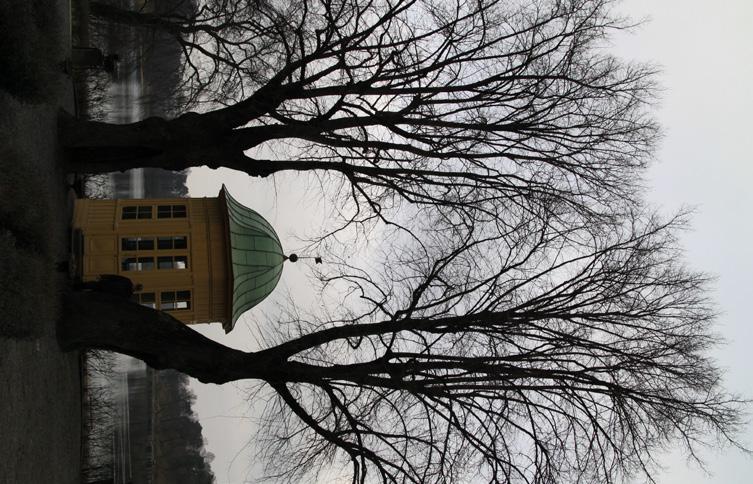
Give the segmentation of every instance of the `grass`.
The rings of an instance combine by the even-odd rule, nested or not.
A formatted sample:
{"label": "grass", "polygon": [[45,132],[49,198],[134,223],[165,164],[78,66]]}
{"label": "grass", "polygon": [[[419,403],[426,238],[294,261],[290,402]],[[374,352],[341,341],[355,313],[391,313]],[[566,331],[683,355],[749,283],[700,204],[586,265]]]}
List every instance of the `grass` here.
{"label": "grass", "polygon": [[61,179],[43,165],[50,162],[42,157],[55,156],[50,148],[34,142],[34,128],[40,128],[39,112],[30,112],[24,108],[24,104],[0,92],[0,144],[0,255],[0,320],[0,336],[19,337],[34,337],[40,334],[41,326],[55,320],[58,307],[58,275],[55,270],[55,263],[63,237],[50,235],[50,231],[59,227],[57,209],[61,208],[52,191],[46,188],[47,183],[62,183]]}
{"label": "grass", "polygon": [[0,272],[3,276],[0,280],[0,336],[18,338],[29,338],[39,336],[41,330],[40,325],[49,322],[54,316],[50,308],[57,307],[54,286],[45,275],[45,260],[19,246],[12,233],[0,228],[0,250],[4,255],[0,260]]}
{"label": "grass", "polygon": [[0,0],[0,386],[5,394],[0,400],[0,455],[9,457],[0,461],[0,482],[32,484],[54,482],[63,484],[80,482],[81,380],[78,352],[62,353],[56,340],[56,324],[61,308],[60,294],[67,281],[55,269],[55,262],[65,258],[70,207],[57,139],[57,115],[61,106],[73,107],[70,80],[63,75],[60,64],[69,50],[68,3],[64,0]]}
{"label": "grass", "polygon": [[54,164],[57,158],[55,118],[61,94],[66,87],[61,64],[67,54],[68,26],[61,15],[68,7],[66,2],[58,0],[0,0],[0,174],[0,272],[0,336],[27,338],[39,336],[43,326],[55,320],[58,307],[60,278],[54,269],[66,237],[58,232],[65,217],[65,205],[61,203],[63,176]]}
{"label": "grass", "polygon": [[52,101],[55,96],[49,86],[57,82],[56,70],[64,59],[64,51],[58,40],[62,37],[62,29],[67,28],[58,20],[57,0],[0,0],[0,88],[26,102],[42,103]]}
{"label": "grass", "polygon": [[0,482],[31,484],[54,482],[64,484],[81,482],[80,444],[81,440],[81,378],[78,352],[61,352],[56,337],[56,325],[61,309],[61,291],[67,284],[63,274],[56,271],[55,262],[66,257],[70,206],[57,138],[57,116],[61,106],[71,109],[73,105],[70,80],[64,76],[60,64],[70,49],[68,15],[69,7],[66,0],[0,0],[0,387],[4,392],[0,402],[0,455],[8,457],[0,460]]}

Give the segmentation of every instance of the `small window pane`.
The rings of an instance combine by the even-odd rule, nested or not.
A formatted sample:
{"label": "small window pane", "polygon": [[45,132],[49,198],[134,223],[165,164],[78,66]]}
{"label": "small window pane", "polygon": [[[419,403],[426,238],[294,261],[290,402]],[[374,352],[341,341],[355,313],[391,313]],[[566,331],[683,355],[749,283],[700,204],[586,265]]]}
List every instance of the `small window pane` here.
{"label": "small window pane", "polygon": [[133,300],[139,304],[143,306],[149,307],[155,309],[156,309],[155,293],[151,292],[147,293],[137,293],[133,295]]}
{"label": "small window pane", "polygon": [[173,258],[169,256],[161,256],[159,257],[158,258],[158,269],[172,269],[173,267]]}
{"label": "small window pane", "polygon": [[171,216],[171,206],[167,205],[161,205],[159,206],[158,207],[158,218],[170,218]]}
{"label": "small window pane", "polygon": [[121,241],[121,249],[125,251],[133,251],[137,250],[137,246],[138,238],[122,238]]}
{"label": "small window pane", "polygon": [[131,271],[138,270],[137,258],[124,258],[122,262],[122,270],[125,271]]}
{"label": "small window pane", "polygon": [[136,219],[137,213],[137,207],[133,206],[122,207],[122,219],[126,220],[127,219]]}
{"label": "small window pane", "polygon": [[177,301],[175,305],[175,309],[189,309],[189,301]]}
{"label": "small window pane", "polygon": [[152,218],[152,207],[150,206],[139,206],[138,209],[138,218],[141,219],[148,219]]}
{"label": "small window pane", "polygon": [[186,249],[187,247],[187,237],[183,236],[175,236],[177,237],[173,237],[174,247],[176,249]]}
{"label": "small window pane", "polygon": [[186,206],[184,205],[174,205],[172,206],[173,210],[173,217],[176,218],[185,218],[186,216]]}
{"label": "small window pane", "polygon": [[177,291],[177,299],[180,300],[190,300],[190,291]]}
{"label": "small window pane", "polygon": [[157,243],[158,249],[162,250],[167,249],[172,249],[172,238],[170,237],[159,237]]}
{"label": "small window pane", "polygon": [[154,239],[149,238],[147,239],[138,239],[138,250],[154,250]]}
{"label": "small window pane", "polygon": [[187,258],[186,256],[176,256],[174,260],[174,265],[176,269],[186,269],[188,265]]}
{"label": "small window pane", "polygon": [[154,269],[154,258],[152,257],[139,257],[138,259],[139,269],[137,270],[150,270]]}
{"label": "small window pane", "polygon": [[172,292],[162,292],[161,295],[161,302],[164,306],[165,303],[174,302],[175,298],[175,293],[171,291]]}

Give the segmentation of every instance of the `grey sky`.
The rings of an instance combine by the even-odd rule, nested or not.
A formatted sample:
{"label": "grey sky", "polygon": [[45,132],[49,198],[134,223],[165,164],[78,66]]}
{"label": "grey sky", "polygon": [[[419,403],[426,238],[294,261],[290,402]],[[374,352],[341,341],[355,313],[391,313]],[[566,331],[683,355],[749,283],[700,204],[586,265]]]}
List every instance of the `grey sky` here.
{"label": "grey sky", "polygon": [[[753,381],[749,372],[753,364],[753,327],[749,302],[753,301],[753,256],[749,247],[753,238],[753,225],[749,221],[753,209],[752,118],[753,104],[753,1],[747,0],[660,0],[624,0],[619,10],[636,19],[648,18],[648,22],[631,34],[615,38],[614,51],[626,58],[655,63],[662,67],[661,81],[664,91],[658,113],[666,135],[647,180],[649,200],[667,213],[685,205],[696,207],[692,230],[682,236],[690,266],[718,276],[714,297],[721,311],[717,329],[728,343],[715,353],[722,366],[727,369],[727,388],[753,398]],[[294,177],[278,177],[275,187],[267,180],[255,180],[228,170],[211,171],[203,169],[193,171],[189,179],[190,196],[215,196],[224,182],[236,198],[263,214],[278,230],[287,251],[301,245],[292,238],[317,225],[322,212],[300,188]],[[204,425],[209,450],[217,455],[213,468],[220,484],[239,484],[255,470],[245,446],[253,432],[253,421],[242,417],[248,413],[248,405],[236,387],[245,388],[243,383],[223,387],[193,385],[199,397],[196,407]],[[706,456],[710,476],[696,466],[686,467],[684,456],[669,449],[664,459],[666,470],[658,476],[658,484],[747,484],[753,481],[753,459],[733,450],[710,449]],[[219,325],[203,327],[201,331],[231,346],[246,349],[255,348],[253,322],[289,294],[303,302],[308,298],[305,264],[286,267],[280,285],[272,298],[250,312],[228,338],[223,335]],[[744,440],[753,446],[753,426],[747,425]]]}
{"label": "grey sky", "polygon": [[[712,1],[660,1],[632,0],[623,3],[623,10],[633,16],[650,16],[650,20],[632,35],[620,38],[616,46],[624,56],[658,63],[663,69],[661,80],[665,89],[658,114],[667,134],[649,175],[650,199],[668,212],[687,204],[696,208],[691,231],[682,238],[690,266],[718,276],[714,297],[721,311],[717,329],[728,342],[715,353],[722,367],[727,368],[727,388],[753,398],[753,382],[750,371],[753,366],[753,333],[749,305],[753,298],[753,257],[749,248],[753,230],[749,220],[753,205],[753,179],[751,121],[753,106],[753,2],[741,0]],[[663,460],[668,467],[658,480],[659,484],[747,484],[753,481],[753,458],[728,450],[709,450],[707,456],[709,476],[696,466],[686,467],[684,457],[675,453]],[[753,427],[748,425],[743,439],[753,445]]]}

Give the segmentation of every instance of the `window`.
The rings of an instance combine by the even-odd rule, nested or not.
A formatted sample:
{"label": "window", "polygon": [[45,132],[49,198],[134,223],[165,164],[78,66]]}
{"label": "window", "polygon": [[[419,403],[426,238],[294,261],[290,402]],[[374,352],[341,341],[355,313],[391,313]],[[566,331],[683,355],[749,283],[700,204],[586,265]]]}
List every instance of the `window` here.
{"label": "window", "polygon": [[[184,235],[173,236],[121,237],[121,250],[124,256],[121,260],[122,271],[143,271],[156,269],[163,270],[179,270],[188,269],[188,254],[186,253],[188,236]],[[172,253],[167,251],[178,251]]]}
{"label": "window", "polygon": [[154,257],[127,257],[122,259],[122,271],[143,271],[150,270],[154,269]]}
{"label": "window", "polygon": [[139,251],[154,250],[154,238],[131,237],[121,238],[121,249],[124,251]]}
{"label": "window", "polygon": [[159,256],[157,259],[157,265],[158,269],[186,269],[188,265],[188,260],[187,256]]}
{"label": "window", "polygon": [[136,219],[137,217],[137,207],[133,206],[127,206],[122,208],[122,218],[123,220],[130,219]]}
{"label": "window", "polygon": [[155,309],[156,309],[156,300],[155,293],[151,292],[145,292],[141,293],[135,293],[133,296],[133,300],[139,304],[143,306],[149,307]]}
{"label": "window", "polygon": [[185,290],[181,291],[176,291],[160,292],[160,309],[167,310],[183,310],[190,309],[190,302],[191,296],[190,291]]}
{"label": "window", "polygon": [[[155,237],[125,237],[121,239],[121,250],[126,251],[149,251],[155,249]],[[187,236],[162,236],[156,238],[156,247],[160,250],[180,250],[187,249]]]}
{"label": "window", "polygon": [[152,206],[123,206],[122,209],[122,220],[137,219],[152,219]]}
{"label": "window", "polygon": [[157,246],[159,250],[186,249],[187,247],[187,236],[169,236],[167,237],[158,237],[157,242]]}
{"label": "window", "polygon": [[157,218],[186,218],[186,205],[159,205],[157,208]]}

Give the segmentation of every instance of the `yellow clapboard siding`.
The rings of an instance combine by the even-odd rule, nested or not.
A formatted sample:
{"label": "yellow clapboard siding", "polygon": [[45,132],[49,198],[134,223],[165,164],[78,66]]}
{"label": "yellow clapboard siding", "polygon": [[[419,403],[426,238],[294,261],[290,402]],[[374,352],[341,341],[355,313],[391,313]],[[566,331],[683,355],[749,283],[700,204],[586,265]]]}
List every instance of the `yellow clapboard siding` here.
{"label": "yellow clapboard siding", "polygon": [[[77,200],[74,208],[73,229],[80,230],[83,236],[83,257],[79,263],[82,280],[95,280],[102,274],[120,274],[143,286],[141,293],[153,293],[159,305],[162,292],[191,291],[190,309],[169,311],[178,319],[187,323],[203,323],[228,320],[230,309],[227,304],[229,287],[228,256],[223,211],[219,200],[215,198],[199,199],[177,199],[110,200]],[[159,269],[159,257],[187,257],[188,265],[187,269]],[[175,206],[186,207],[186,216],[182,218],[158,218],[158,206]],[[187,248],[159,249],[159,237],[187,237]],[[124,250],[123,238],[153,239],[151,249]],[[123,219],[125,207],[151,207],[151,218]],[[126,270],[125,265],[142,270]],[[148,270],[144,269],[148,264],[149,259],[152,263]]]}

